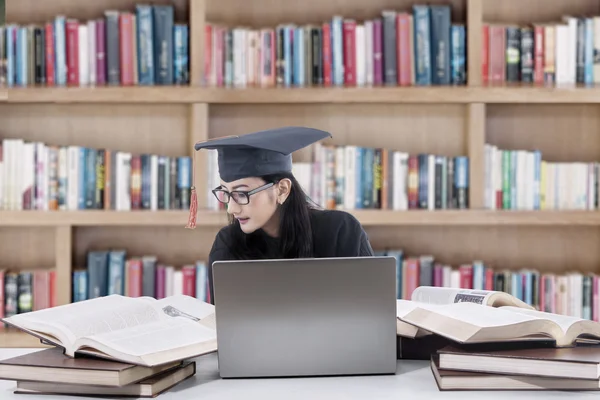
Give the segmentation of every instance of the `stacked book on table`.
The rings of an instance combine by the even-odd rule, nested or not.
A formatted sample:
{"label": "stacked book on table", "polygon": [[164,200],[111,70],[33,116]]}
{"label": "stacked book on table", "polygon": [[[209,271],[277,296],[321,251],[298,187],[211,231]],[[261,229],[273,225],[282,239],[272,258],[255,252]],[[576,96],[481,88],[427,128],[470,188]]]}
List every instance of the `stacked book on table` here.
{"label": "stacked book on table", "polygon": [[197,369],[194,358],[217,351],[214,306],[189,296],[177,295],[158,300],[150,297],[135,298],[118,295],[111,295],[56,307],[12,316],[2,319],[4,323],[35,336],[51,347],[6,359],[0,360],[0,379],[16,381],[15,393],[38,393],[51,394],[155,397],[194,375]]}
{"label": "stacked book on table", "polygon": [[539,311],[518,299],[504,292],[434,287],[419,287],[413,293],[411,300],[397,300],[398,359],[429,359],[434,379],[440,390],[600,390],[600,323],[585,319]]}

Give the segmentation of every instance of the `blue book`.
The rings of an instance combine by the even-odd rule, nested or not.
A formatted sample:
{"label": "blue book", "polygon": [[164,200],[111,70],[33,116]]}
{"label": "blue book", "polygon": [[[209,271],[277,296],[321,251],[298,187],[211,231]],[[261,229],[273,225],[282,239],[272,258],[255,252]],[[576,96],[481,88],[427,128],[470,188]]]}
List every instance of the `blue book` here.
{"label": "blue book", "polygon": [[154,52],[154,29],[152,13],[152,6],[148,5],[136,5],[137,27],[138,77],[139,85],[152,85],[155,83]]}

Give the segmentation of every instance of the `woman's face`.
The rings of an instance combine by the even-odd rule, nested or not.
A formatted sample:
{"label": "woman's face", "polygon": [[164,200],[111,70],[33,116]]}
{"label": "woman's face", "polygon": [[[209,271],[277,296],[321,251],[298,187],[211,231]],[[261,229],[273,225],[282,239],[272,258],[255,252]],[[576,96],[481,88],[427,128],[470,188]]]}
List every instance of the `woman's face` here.
{"label": "woman's face", "polygon": [[[278,226],[276,212],[278,207],[277,184],[266,189],[250,195],[248,204],[238,204],[232,195],[227,205],[226,203],[227,212],[237,219],[243,232],[248,234],[262,228],[269,234],[273,235],[277,235],[276,230]],[[266,182],[260,178],[251,177],[234,181],[228,183],[221,181],[221,187],[228,192],[239,191],[248,192],[265,185]]]}

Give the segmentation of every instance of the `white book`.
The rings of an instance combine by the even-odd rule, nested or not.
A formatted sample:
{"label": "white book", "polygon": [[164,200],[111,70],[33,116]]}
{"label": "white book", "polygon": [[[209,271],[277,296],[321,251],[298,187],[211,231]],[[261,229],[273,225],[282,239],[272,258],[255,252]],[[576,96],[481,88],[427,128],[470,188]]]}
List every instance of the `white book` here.
{"label": "white book", "polygon": [[174,293],[174,274],[175,270],[173,266],[166,266],[165,269],[165,296],[168,297],[172,296]]}
{"label": "white book", "polygon": [[67,149],[67,178],[68,182],[67,191],[67,209],[72,211],[78,209],[80,193],[81,189],[79,185],[79,164],[80,166],[79,150],[79,146],[69,146]]}
{"label": "white book", "polygon": [[183,271],[180,269],[178,269],[174,271],[173,276],[173,295],[182,295],[183,293]]}
{"label": "white book", "polygon": [[435,171],[436,165],[435,161],[436,157],[432,154],[429,154],[427,158],[428,168],[428,183],[427,202],[427,206],[428,210],[435,210],[435,198],[436,194],[435,189]]}
{"label": "white book", "polygon": [[562,85],[570,83],[570,71],[569,60],[570,54],[569,45],[570,47],[569,38],[569,27],[565,24],[557,24],[555,27],[555,80],[557,85]]}
{"label": "white book", "polygon": [[150,209],[154,211],[158,209],[158,157],[155,153],[150,156]]}
{"label": "white book", "polygon": [[115,197],[116,209],[120,211],[129,211],[131,207],[130,188],[131,190],[131,153],[123,152],[116,152],[116,182],[114,186],[116,190]]}
{"label": "white book", "polygon": [[97,76],[96,71],[96,24],[95,20],[90,20],[87,22],[88,52],[88,60],[87,62],[89,66],[89,81],[90,85],[95,85],[97,80],[96,77]]}
{"label": "white book", "polygon": [[79,84],[82,86],[87,86],[90,80],[89,77],[89,71],[90,67],[89,62],[89,54],[88,31],[88,26],[84,24],[79,24],[78,31],[79,36],[78,40],[79,46],[78,58],[79,68]]}
{"label": "white book", "polygon": [[393,159],[392,166],[393,164],[393,172],[394,182],[392,183],[393,197],[393,201],[392,210],[408,210],[408,162],[409,154],[404,152],[396,151],[391,152]]}
{"label": "white book", "polygon": [[366,41],[365,26],[361,24],[357,24],[355,32],[355,48],[356,56],[355,60],[356,64],[356,78],[357,86],[364,86],[366,82],[366,47],[365,43]]}
{"label": "white book", "polygon": [[351,210],[355,209],[356,195],[356,181],[355,177],[356,173],[356,154],[357,150],[356,146],[349,145],[345,147],[346,152],[344,157],[346,166],[345,173],[346,173],[345,184],[345,195],[344,202],[346,210]]}
{"label": "white book", "polygon": [[364,40],[365,74],[365,84],[369,86],[373,85],[374,79],[373,52],[373,42],[374,38],[373,29],[373,20],[368,20],[364,22],[365,40]]}

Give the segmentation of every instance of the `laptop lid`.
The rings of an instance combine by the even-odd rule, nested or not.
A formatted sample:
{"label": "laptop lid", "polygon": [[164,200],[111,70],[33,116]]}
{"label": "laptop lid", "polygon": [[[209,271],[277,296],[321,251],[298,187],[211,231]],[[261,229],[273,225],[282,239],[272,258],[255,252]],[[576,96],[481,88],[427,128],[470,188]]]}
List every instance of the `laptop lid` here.
{"label": "laptop lid", "polygon": [[279,260],[220,261],[213,263],[213,279],[216,313],[219,367],[221,377],[257,377],[377,374],[396,373],[396,261],[394,257],[378,257],[293,259]]}

